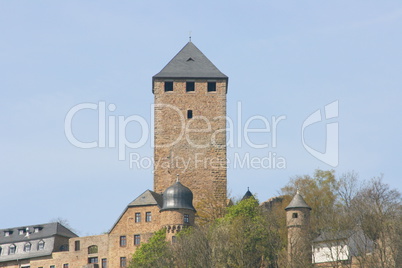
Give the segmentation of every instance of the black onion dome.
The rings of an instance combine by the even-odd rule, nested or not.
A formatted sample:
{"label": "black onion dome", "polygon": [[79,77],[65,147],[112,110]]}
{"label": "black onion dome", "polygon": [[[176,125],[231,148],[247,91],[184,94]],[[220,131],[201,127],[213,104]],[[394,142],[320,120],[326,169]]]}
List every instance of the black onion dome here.
{"label": "black onion dome", "polygon": [[163,194],[163,205],[160,211],[172,210],[179,209],[187,209],[191,210],[196,211],[192,204],[193,198],[193,194],[191,190],[183,185],[179,182],[177,181],[175,184],[167,188]]}

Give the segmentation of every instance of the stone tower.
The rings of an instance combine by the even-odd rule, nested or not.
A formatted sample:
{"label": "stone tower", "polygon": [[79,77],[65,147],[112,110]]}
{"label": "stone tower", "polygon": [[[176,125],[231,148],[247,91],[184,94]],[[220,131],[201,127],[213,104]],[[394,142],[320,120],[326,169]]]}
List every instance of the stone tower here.
{"label": "stone tower", "polygon": [[228,82],[228,77],[218,70],[214,65],[192,42],[188,42],[170,62],[157,74],[153,77],[154,109],[154,156],[155,160],[154,171],[154,191],[160,193],[175,182],[176,174],[180,174],[181,182],[190,188],[194,195],[194,204],[196,208],[202,206],[202,202],[217,202],[224,205],[226,201],[227,178],[226,163],[226,97]]}
{"label": "stone tower", "polygon": [[176,234],[185,227],[194,225],[195,215],[196,211],[192,204],[193,198],[193,194],[190,189],[182,184],[177,180],[174,184],[166,189],[163,194],[163,205],[160,210],[161,214],[161,222],[163,222],[167,232],[167,240],[172,241]]}
{"label": "stone tower", "polygon": [[310,267],[312,262],[311,244],[310,237],[309,229],[310,223],[310,215],[311,207],[309,207],[303,198],[297,190],[297,194],[293,198],[289,205],[285,208],[286,212],[286,221],[288,233],[288,260],[291,268],[306,267]]}

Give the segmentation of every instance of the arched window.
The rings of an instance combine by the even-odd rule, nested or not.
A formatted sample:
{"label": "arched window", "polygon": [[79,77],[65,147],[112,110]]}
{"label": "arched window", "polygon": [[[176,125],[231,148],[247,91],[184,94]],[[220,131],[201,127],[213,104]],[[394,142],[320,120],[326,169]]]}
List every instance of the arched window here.
{"label": "arched window", "polygon": [[40,242],[39,240],[38,246],[38,250],[44,250],[45,244],[45,243],[42,239]]}
{"label": "arched window", "polygon": [[30,252],[31,250],[31,243],[27,242],[26,244],[25,242],[24,248],[25,253],[26,252]]}
{"label": "arched window", "polygon": [[15,254],[16,250],[16,247],[13,243],[12,245],[10,245],[9,249],[9,253],[10,255]]}
{"label": "arched window", "polygon": [[98,253],[98,246],[94,245],[92,245],[88,247],[88,254],[91,254]]}

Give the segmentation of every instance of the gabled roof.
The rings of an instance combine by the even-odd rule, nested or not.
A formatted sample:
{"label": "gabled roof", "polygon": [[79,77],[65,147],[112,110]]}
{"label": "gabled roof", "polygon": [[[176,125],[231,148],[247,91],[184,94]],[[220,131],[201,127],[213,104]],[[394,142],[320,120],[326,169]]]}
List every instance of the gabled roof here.
{"label": "gabled roof", "polygon": [[312,241],[314,242],[333,241],[346,239],[348,238],[356,232],[353,230],[341,230],[339,231],[327,231],[323,232],[316,238]]}
{"label": "gabled roof", "polygon": [[140,206],[157,205],[160,207],[162,207],[163,202],[162,197],[161,195],[149,190],[147,190],[143,193],[130,203],[129,202],[128,207]]}
{"label": "gabled roof", "polygon": [[[78,236],[73,232],[61,224],[57,222],[52,223],[43,224],[24,226],[16,227],[5,229],[0,229],[0,244],[13,243],[30,240],[39,239],[50,237],[57,235],[69,238]],[[24,230],[24,234],[20,235],[18,230]],[[34,230],[35,228],[39,228],[39,231],[35,233]],[[29,234],[27,237],[26,233],[27,227]],[[4,235],[8,230],[9,236]]]}
{"label": "gabled roof", "polygon": [[298,191],[295,196],[293,198],[289,205],[284,209],[286,210],[296,208],[307,208],[311,210],[311,207],[307,205],[307,204],[301,195],[300,195]]}
{"label": "gabled roof", "polygon": [[200,78],[223,79],[228,79],[228,77],[220,71],[218,69],[191,41],[186,44],[170,62],[157,74],[152,78]]}
{"label": "gabled roof", "polygon": [[160,209],[162,207],[163,203],[162,195],[149,190],[147,190],[144,192],[139,196],[127,205],[127,206],[109,231],[109,233],[111,232],[120,220],[128,208],[132,207],[145,206],[153,206],[157,205]]}

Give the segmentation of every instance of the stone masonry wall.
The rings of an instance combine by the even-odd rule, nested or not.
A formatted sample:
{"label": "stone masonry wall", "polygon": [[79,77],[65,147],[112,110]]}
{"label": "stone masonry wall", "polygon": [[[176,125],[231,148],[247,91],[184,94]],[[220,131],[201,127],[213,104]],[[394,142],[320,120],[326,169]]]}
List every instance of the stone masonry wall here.
{"label": "stone masonry wall", "polygon": [[[155,133],[154,140],[155,144],[154,155],[155,159],[154,176],[154,192],[161,193],[175,182],[176,174],[180,174],[180,182],[191,189],[194,195],[194,204],[197,209],[202,200],[216,201],[225,204],[227,183],[226,172],[226,80],[216,80],[216,92],[207,92],[207,80],[195,80],[195,92],[186,92],[186,80],[174,80],[174,90],[170,92],[164,92],[164,80],[155,79],[154,83],[155,107]],[[187,118],[188,110],[192,110],[193,116],[192,120]]]}

